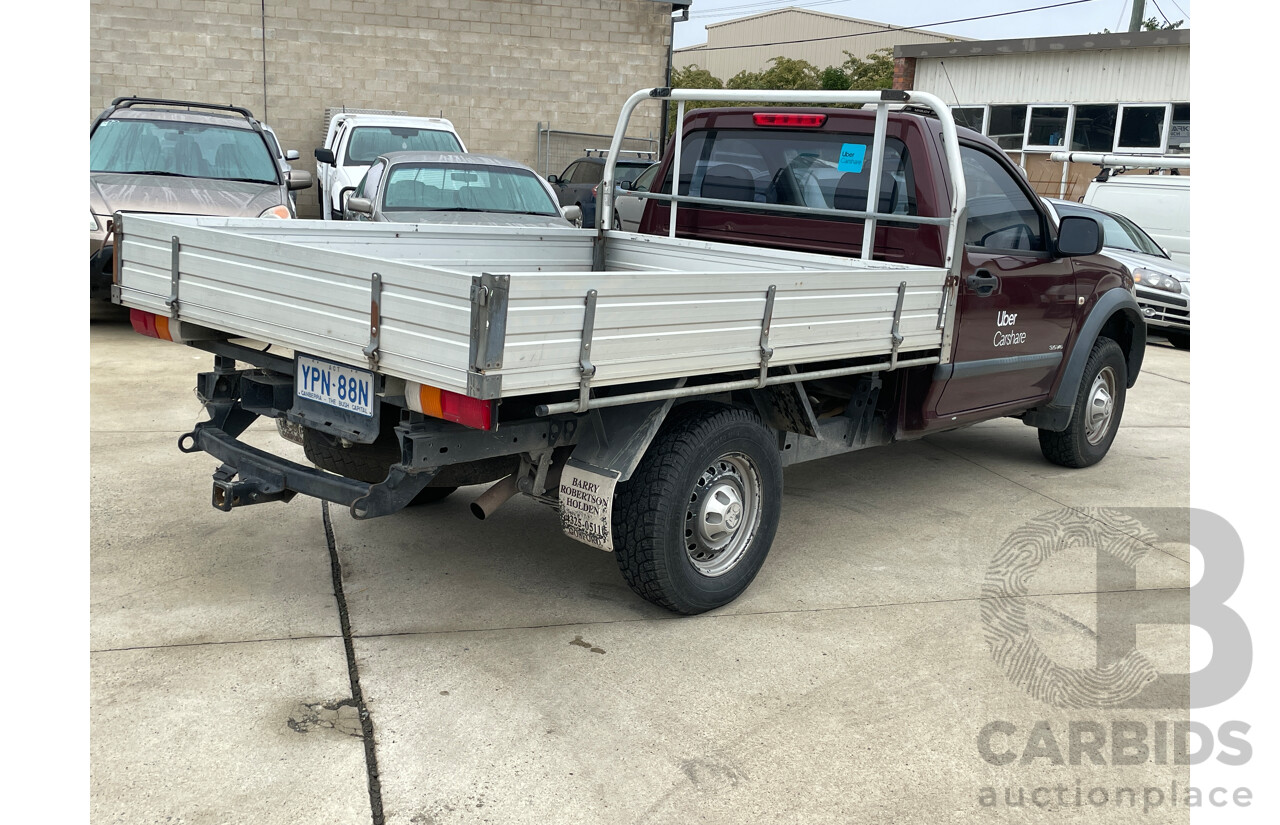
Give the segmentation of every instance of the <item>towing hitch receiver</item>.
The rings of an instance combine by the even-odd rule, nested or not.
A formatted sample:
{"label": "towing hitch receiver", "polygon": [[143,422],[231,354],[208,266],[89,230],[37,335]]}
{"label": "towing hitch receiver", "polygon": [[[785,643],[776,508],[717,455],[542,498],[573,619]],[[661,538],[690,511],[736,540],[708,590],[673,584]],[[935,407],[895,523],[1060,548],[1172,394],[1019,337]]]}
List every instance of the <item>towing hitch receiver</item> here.
{"label": "towing hitch receiver", "polygon": [[246,478],[236,481],[237,470],[223,463],[213,476],[212,503],[214,507],[228,513],[235,507],[277,501],[288,502],[296,495],[296,491],[283,488],[283,478],[276,482],[258,478]]}

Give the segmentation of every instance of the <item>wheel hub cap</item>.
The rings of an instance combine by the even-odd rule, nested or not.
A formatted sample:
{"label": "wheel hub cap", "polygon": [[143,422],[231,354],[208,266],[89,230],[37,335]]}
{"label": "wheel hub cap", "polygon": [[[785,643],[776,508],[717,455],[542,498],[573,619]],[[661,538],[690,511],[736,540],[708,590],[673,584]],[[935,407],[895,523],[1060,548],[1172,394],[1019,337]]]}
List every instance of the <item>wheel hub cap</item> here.
{"label": "wheel hub cap", "polygon": [[1088,397],[1085,433],[1088,442],[1095,445],[1101,442],[1109,430],[1115,407],[1116,378],[1114,371],[1109,367],[1105,367],[1095,378]]}
{"label": "wheel hub cap", "polygon": [[718,459],[706,468],[696,483],[687,508],[685,537],[688,556],[695,567],[706,576],[722,575],[736,565],[756,529],[760,511],[760,483],[758,473],[748,459],[740,454],[729,454]]}

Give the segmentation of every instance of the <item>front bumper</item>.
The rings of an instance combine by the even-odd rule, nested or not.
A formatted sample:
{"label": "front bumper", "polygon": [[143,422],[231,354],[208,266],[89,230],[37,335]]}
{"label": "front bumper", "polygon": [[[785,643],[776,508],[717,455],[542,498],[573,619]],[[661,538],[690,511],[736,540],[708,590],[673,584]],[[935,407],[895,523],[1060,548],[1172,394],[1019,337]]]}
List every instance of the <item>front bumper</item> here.
{"label": "front bumper", "polygon": [[1178,295],[1158,290],[1149,290],[1138,286],[1136,297],[1139,307],[1148,326],[1153,329],[1163,329],[1190,332],[1189,295]]}

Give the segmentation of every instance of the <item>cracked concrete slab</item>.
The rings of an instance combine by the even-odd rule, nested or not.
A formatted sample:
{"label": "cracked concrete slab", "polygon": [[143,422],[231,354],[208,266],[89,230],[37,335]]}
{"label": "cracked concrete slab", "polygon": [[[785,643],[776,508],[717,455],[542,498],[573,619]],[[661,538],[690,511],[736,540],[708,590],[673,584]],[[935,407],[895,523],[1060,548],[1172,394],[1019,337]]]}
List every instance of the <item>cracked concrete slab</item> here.
{"label": "cracked concrete slab", "polygon": [[299,705],[334,705],[351,694],[342,639],[312,639],[242,644],[217,644],[94,653],[90,658],[90,820],[96,823],[180,823],[184,825],[219,825],[230,822],[289,825],[306,822],[348,824],[371,822],[363,742],[335,725],[298,726]]}

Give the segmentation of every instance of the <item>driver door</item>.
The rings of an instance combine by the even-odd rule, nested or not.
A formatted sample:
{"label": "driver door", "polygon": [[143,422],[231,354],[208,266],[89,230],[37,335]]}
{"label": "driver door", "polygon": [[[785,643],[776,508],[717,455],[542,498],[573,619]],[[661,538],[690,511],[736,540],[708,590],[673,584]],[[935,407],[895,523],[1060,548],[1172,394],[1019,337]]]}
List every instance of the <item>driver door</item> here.
{"label": "driver door", "polygon": [[951,420],[969,412],[1014,405],[1047,395],[1052,388],[1076,314],[1077,298],[1073,262],[1054,256],[1050,222],[1021,173],[1000,153],[975,146],[961,146],[969,207],[951,363],[940,368],[937,376],[946,380],[932,412],[938,417]]}

